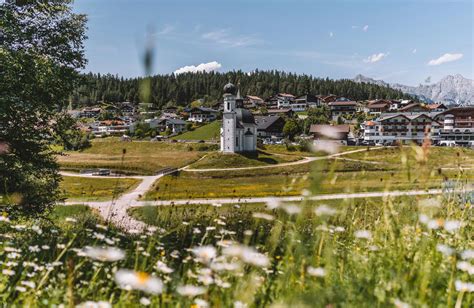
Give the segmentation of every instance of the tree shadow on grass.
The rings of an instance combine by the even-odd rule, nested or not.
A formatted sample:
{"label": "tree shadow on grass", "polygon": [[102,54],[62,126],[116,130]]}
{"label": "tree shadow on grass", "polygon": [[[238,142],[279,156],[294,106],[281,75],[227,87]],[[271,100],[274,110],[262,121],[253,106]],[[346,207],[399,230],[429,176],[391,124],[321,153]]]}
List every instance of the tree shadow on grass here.
{"label": "tree shadow on grass", "polygon": [[268,164],[278,164],[278,161],[271,157],[261,156],[264,155],[271,155],[271,154],[264,152],[260,151],[256,151],[256,152],[243,153],[239,153],[239,154],[248,159],[259,161]]}

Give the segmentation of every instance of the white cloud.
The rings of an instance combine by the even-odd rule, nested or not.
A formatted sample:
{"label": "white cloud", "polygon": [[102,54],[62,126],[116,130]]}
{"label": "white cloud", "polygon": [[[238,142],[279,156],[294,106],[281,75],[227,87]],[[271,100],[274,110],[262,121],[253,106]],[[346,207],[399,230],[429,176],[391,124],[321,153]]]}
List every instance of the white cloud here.
{"label": "white cloud", "polygon": [[428,63],[428,65],[433,66],[441,65],[442,64],[459,60],[463,57],[463,54],[457,53],[458,54],[453,54],[447,53],[436,59],[430,60]]}
{"label": "white cloud", "polygon": [[159,33],[161,35],[165,35],[170,33],[174,31],[175,29],[175,27],[171,25],[165,25]]}
{"label": "white cloud", "polygon": [[417,49],[416,48],[412,50],[412,53],[415,54],[417,53]]}
{"label": "white cloud", "polygon": [[250,35],[246,35],[236,36],[232,35],[228,29],[223,29],[204,33],[201,38],[208,40],[213,41],[219,44],[231,47],[242,47],[256,45],[261,43],[262,41]]}
{"label": "white cloud", "polygon": [[191,72],[191,73],[202,72],[208,72],[215,71],[221,68],[222,66],[221,64],[215,61],[214,61],[206,63],[202,63],[196,66],[193,65],[189,66],[185,66],[175,71],[174,74],[178,75],[179,74]]}
{"label": "white cloud", "polygon": [[333,32],[329,32],[329,37],[331,37],[331,39],[334,35],[334,33]]}
{"label": "white cloud", "polygon": [[368,31],[369,25],[365,25],[363,28],[363,31],[366,32]]}
{"label": "white cloud", "polygon": [[388,53],[377,53],[379,54],[374,54],[370,56],[366,59],[364,59],[364,62],[367,63],[374,63],[378,62],[384,58],[388,56]]}

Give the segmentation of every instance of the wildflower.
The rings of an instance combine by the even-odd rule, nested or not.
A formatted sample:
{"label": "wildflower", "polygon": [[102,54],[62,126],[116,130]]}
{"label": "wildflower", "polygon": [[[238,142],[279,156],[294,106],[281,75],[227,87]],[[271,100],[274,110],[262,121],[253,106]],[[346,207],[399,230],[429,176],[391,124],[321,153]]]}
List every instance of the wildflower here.
{"label": "wildflower", "polygon": [[10,221],[11,220],[7,217],[2,215],[0,215],[0,222],[4,222],[9,223]]}
{"label": "wildflower", "polygon": [[327,274],[326,273],[325,269],[320,267],[316,268],[309,266],[307,269],[308,274],[311,276],[319,277],[323,277]]}
{"label": "wildflower", "polygon": [[267,205],[268,209],[272,210],[280,207],[280,201],[278,199],[274,198],[270,198],[269,200],[268,198]]}
{"label": "wildflower", "polygon": [[202,299],[198,299],[200,298],[196,299],[195,298],[194,302],[197,307],[198,308],[204,308],[209,307],[209,306],[208,302]]}
{"label": "wildflower", "polygon": [[93,302],[95,301],[87,301],[85,302],[80,304],[75,308],[110,308],[113,306],[109,303],[104,301]]}
{"label": "wildflower", "polygon": [[50,248],[50,246],[48,245],[43,245],[42,244],[41,249],[45,250],[49,250]]}
{"label": "wildflower", "polygon": [[199,262],[204,263],[208,263],[213,259],[215,258],[217,254],[216,249],[212,246],[199,246],[201,247],[196,247],[192,249],[193,254],[194,254]]}
{"label": "wildflower", "polygon": [[219,203],[213,203],[212,206],[215,207],[220,207],[223,205]]}
{"label": "wildflower", "polygon": [[474,259],[474,250],[468,249],[470,250],[466,250],[461,253],[461,257],[463,260],[467,260]]}
{"label": "wildflower", "polygon": [[33,225],[31,228],[32,230],[36,232],[36,233],[40,235],[42,234],[42,230],[39,226]]}
{"label": "wildflower", "polygon": [[449,232],[452,233],[456,231],[461,227],[461,223],[460,221],[452,220],[446,220],[444,224],[444,229]]}
{"label": "wildflower", "polygon": [[450,256],[454,253],[454,249],[446,245],[442,244],[438,244],[436,247],[437,251],[441,252],[442,254],[446,256]]}
{"label": "wildflower", "polygon": [[34,282],[30,281],[21,281],[21,284],[28,287],[33,289],[34,287],[35,289],[36,285]]}
{"label": "wildflower", "polygon": [[331,216],[337,213],[338,212],[334,209],[326,205],[322,205],[318,207],[314,210],[314,211],[316,215],[321,216]]}
{"label": "wildflower", "polygon": [[235,303],[234,301],[234,308],[247,308],[248,306],[248,305],[240,301],[236,301]]}
{"label": "wildflower", "polygon": [[474,292],[474,283],[459,281],[461,280],[456,280],[455,283],[455,287],[458,292],[466,292],[471,293],[469,292]]}
{"label": "wildflower", "polygon": [[241,245],[235,245],[223,249],[223,254],[228,256],[240,258],[243,262],[259,267],[265,267],[269,265],[269,261],[268,257],[258,252],[253,248]]}
{"label": "wildflower", "polygon": [[65,222],[74,223],[75,223],[78,221],[74,218],[70,217],[66,217],[65,220]]}
{"label": "wildflower", "polygon": [[211,231],[216,230],[216,227],[212,226],[208,226],[210,227],[206,227],[206,231]]}
{"label": "wildflower", "polygon": [[372,235],[370,231],[366,230],[359,230],[355,232],[354,235],[357,238],[370,240],[372,237]]}
{"label": "wildflower", "polygon": [[193,228],[193,234],[200,234],[201,232],[202,231],[198,228]]}
{"label": "wildflower", "polygon": [[15,289],[16,291],[21,292],[26,292],[27,289],[24,287],[20,286],[16,286]]}
{"label": "wildflower", "polygon": [[410,305],[409,304],[402,301],[398,299],[394,299],[393,302],[395,307],[398,308],[410,308]]}
{"label": "wildflower", "polygon": [[301,208],[299,206],[295,205],[286,205],[282,207],[284,211],[290,215],[292,215],[297,214],[301,212]]}
{"label": "wildflower", "polygon": [[263,213],[255,213],[251,216],[255,217],[253,218],[262,219],[270,221],[274,220],[274,216],[273,216],[269,214]]}
{"label": "wildflower", "polygon": [[143,306],[148,306],[152,303],[151,302],[148,298],[144,297],[140,298],[140,304],[145,305]]}
{"label": "wildflower", "polygon": [[7,269],[3,269],[2,272],[2,274],[7,276],[11,276],[15,275],[15,271],[13,270]]}
{"label": "wildflower", "polygon": [[180,295],[190,297],[194,297],[205,293],[206,291],[206,289],[202,287],[190,285],[186,285],[182,286],[177,287],[177,291]]}
{"label": "wildflower", "polygon": [[106,247],[104,248],[100,247],[85,247],[83,250],[85,256],[86,256],[92,259],[105,262],[113,262],[121,260],[125,258],[125,253],[120,249],[113,247]]}
{"label": "wildflower", "polygon": [[161,280],[146,273],[142,272],[136,272],[131,270],[121,269],[115,273],[115,280],[120,288],[127,290],[140,290],[148,293],[155,294],[160,294],[163,290],[163,284]]}
{"label": "wildflower", "polygon": [[157,270],[163,273],[168,274],[172,273],[174,270],[166,265],[164,262],[160,261],[158,261],[156,265]]}
{"label": "wildflower", "polygon": [[28,249],[30,252],[39,252],[42,250],[36,245],[32,246],[29,246]]}
{"label": "wildflower", "polygon": [[457,268],[462,271],[469,273],[470,275],[474,275],[474,266],[470,263],[466,261],[461,261],[457,263]]}

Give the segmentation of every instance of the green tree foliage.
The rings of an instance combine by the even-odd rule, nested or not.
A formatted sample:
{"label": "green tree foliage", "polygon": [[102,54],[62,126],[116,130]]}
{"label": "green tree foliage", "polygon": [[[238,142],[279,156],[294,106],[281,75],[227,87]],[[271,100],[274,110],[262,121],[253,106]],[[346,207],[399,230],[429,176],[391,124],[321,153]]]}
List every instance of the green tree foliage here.
{"label": "green tree foliage", "polygon": [[[57,201],[59,177],[57,164],[50,147],[57,136],[57,126],[54,121],[57,110],[62,109],[68,105],[68,99],[72,92],[79,68],[84,67],[85,62],[82,42],[85,38],[85,16],[72,13],[70,0],[58,0],[56,1],[7,1],[0,4],[0,24],[2,44],[0,48],[0,140],[4,140],[9,146],[9,151],[0,155],[0,177],[1,181],[0,194],[7,195],[6,202],[12,208],[28,214],[39,214]],[[7,198],[14,195],[18,198]]]}
{"label": "green tree foliage", "polygon": [[[205,98],[206,102],[216,102],[222,98],[222,87],[230,80],[235,83],[240,83],[241,95],[255,95],[265,98],[281,92],[291,93],[295,95],[314,94],[328,95],[332,94],[347,97],[354,100],[381,99],[413,99],[411,97],[393,89],[372,84],[356,83],[350,80],[334,80],[318,78],[307,75],[300,75],[276,71],[260,71],[250,74],[240,71],[220,73],[213,72],[207,73],[189,73],[177,75],[160,75],[149,77],[150,93],[149,98],[154,107],[161,109],[167,106],[184,106],[198,99]],[[95,104],[99,101],[106,102],[116,102],[129,101],[137,104],[144,101],[140,98],[140,88],[143,78],[126,79],[112,75],[89,74],[83,76],[83,82],[74,92],[72,100],[75,107]]]}
{"label": "green tree foliage", "polygon": [[296,135],[300,133],[301,130],[300,129],[298,121],[295,119],[291,119],[287,120],[283,128],[283,135],[291,140],[293,140]]}
{"label": "green tree foliage", "polygon": [[331,117],[330,109],[326,106],[325,105],[323,106],[309,109],[307,118],[303,120],[304,133],[308,134],[309,132],[310,126],[314,124],[326,124],[330,123]]}

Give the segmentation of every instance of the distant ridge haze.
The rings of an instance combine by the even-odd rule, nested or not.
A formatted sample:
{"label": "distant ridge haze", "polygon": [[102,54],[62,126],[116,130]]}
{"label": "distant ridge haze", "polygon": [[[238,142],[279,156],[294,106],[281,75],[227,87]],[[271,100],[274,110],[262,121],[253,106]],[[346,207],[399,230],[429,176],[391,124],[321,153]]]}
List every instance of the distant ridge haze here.
{"label": "distant ridge haze", "polygon": [[394,83],[390,84],[382,80],[378,80],[359,74],[352,80],[361,83],[361,82],[374,84],[382,86],[387,86],[401,91],[407,94],[414,95],[420,99],[427,102],[439,102],[449,104],[474,105],[474,81],[470,79],[466,78],[459,74],[453,75],[448,75],[440,80],[441,81],[435,83],[415,86],[407,86],[402,84]]}

